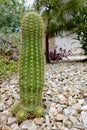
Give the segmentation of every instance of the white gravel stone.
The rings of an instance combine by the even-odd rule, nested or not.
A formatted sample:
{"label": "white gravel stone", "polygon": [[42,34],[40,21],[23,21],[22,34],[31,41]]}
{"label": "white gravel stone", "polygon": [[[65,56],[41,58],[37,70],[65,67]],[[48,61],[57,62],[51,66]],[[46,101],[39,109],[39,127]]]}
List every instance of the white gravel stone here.
{"label": "white gravel stone", "polygon": [[84,106],[83,107],[82,105],[81,110],[86,111],[87,111],[87,105]]}
{"label": "white gravel stone", "polygon": [[44,118],[35,118],[34,121],[35,124],[38,125],[42,125],[44,122]]}
{"label": "white gravel stone", "polygon": [[85,130],[87,130],[87,112],[83,112],[82,110],[81,115],[81,117],[83,124]]}
{"label": "white gravel stone", "polygon": [[46,124],[46,125],[50,124],[49,116],[47,115],[45,116]]}
{"label": "white gravel stone", "polygon": [[75,116],[69,116],[70,121],[74,124],[72,125],[76,125],[78,122],[79,124],[79,122]]}
{"label": "white gravel stone", "polygon": [[64,120],[65,116],[62,114],[57,114],[57,116],[55,116],[55,121],[59,121],[59,122]]}
{"label": "white gravel stone", "polygon": [[11,125],[16,122],[16,118],[12,117],[9,117],[8,120],[7,124],[10,125]]}
{"label": "white gravel stone", "polygon": [[[9,111],[6,113],[8,113],[5,119],[6,119],[4,124],[8,125],[8,123],[9,123],[9,127],[13,130],[22,130],[26,129],[27,130],[80,130],[84,128],[86,128],[83,130],[87,130],[87,118],[86,120],[87,114],[87,67],[87,63],[85,62],[59,62],[55,64],[46,64],[45,71],[45,83],[43,91],[43,102],[45,107],[46,105],[46,112],[42,121],[42,118],[32,120],[27,120],[22,123],[20,125],[15,121],[10,120],[10,124],[8,121],[7,123],[7,118],[9,122],[9,120],[11,117],[10,109],[12,104],[13,104],[18,101],[20,101],[20,91],[18,87],[18,78],[17,76],[13,76],[11,79],[6,81],[1,84],[0,91],[0,114],[1,116],[2,112]],[[2,127],[3,122],[0,122]],[[35,120],[36,120],[37,123],[35,123]]]}

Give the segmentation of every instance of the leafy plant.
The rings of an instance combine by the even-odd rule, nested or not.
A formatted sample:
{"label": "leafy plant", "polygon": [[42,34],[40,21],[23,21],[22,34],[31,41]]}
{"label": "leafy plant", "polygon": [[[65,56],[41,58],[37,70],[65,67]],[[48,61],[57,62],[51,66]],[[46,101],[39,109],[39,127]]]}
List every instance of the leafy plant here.
{"label": "leafy plant", "polygon": [[17,60],[16,62],[12,60],[9,60],[9,57],[3,56],[0,55],[0,82],[1,82],[15,73],[17,73],[18,69],[17,68],[18,64]]}
{"label": "leafy plant", "polygon": [[87,6],[82,8],[81,8],[78,14],[76,15],[75,15],[74,19],[74,23],[75,27],[74,31],[77,35],[76,39],[79,40],[82,46],[82,48],[84,51],[85,55],[87,55]]}
{"label": "leafy plant", "polygon": [[20,33],[15,33],[9,34],[11,33],[6,33],[6,34],[1,31],[0,32],[0,83],[7,78],[8,78],[14,74],[17,73],[18,69],[18,61],[19,57],[20,43]]}
{"label": "leafy plant", "polygon": [[22,0],[21,2],[18,0],[8,0],[10,1],[4,0],[5,1],[1,0],[0,1],[0,20],[1,18],[0,25],[0,29],[2,29],[7,33],[14,31],[15,31],[15,28],[20,25],[20,19],[22,15],[24,10],[25,10],[24,3]]}
{"label": "leafy plant", "polygon": [[60,52],[58,54],[56,51],[56,46],[54,50],[55,51],[50,51],[49,56],[50,61],[56,61],[63,60],[64,57],[67,58],[67,56],[71,54],[71,53],[70,49],[67,53],[66,49],[59,48]]}

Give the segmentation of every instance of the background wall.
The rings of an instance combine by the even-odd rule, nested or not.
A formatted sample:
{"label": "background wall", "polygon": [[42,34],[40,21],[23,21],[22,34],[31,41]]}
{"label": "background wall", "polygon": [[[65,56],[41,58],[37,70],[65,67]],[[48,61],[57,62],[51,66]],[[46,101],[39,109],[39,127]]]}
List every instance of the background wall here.
{"label": "background wall", "polygon": [[63,36],[58,36],[54,38],[52,38],[49,40],[50,44],[50,48],[49,46],[50,50],[52,50],[56,47],[54,46],[57,46],[57,52],[59,52],[59,48],[62,48],[67,50],[65,51],[71,50],[72,52],[72,54],[82,54],[83,52],[82,48],[81,50],[81,45],[79,41],[75,39],[75,36],[77,35],[73,34],[69,34],[69,35],[65,33],[63,33]]}

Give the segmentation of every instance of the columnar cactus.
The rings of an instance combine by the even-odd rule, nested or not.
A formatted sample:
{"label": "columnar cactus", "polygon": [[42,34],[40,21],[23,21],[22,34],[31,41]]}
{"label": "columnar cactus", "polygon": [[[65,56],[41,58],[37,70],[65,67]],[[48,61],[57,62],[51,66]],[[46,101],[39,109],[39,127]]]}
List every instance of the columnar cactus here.
{"label": "columnar cactus", "polygon": [[41,17],[38,13],[34,12],[28,12],[23,18],[21,22],[22,36],[22,46],[20,60],[20,69],[19,80],[20,94],[21,102],[23,105],[25,107],[31,110],[32,110],[37,106],[41,106],[42,92],[42,91],[44,84],[44,58],[42,49],[42,45],[43,27],[43,22]]}

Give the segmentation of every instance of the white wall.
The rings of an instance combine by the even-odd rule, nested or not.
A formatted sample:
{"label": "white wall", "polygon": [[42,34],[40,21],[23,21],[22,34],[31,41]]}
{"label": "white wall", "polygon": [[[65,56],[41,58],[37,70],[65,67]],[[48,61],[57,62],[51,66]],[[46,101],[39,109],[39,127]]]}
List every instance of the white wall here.
{"label": "white wall", "polygon": [[55,42],[53,45],[53,38],[51,39],[50,40],[51,44],[50,42],[50,46],[51,46],[52,46],[52,47],[49,47],[52,49],[53,47],[54,46],[57,46],[57,52],[59,52],[59,48],[63,47],[62,48],[67,50],[65,51],[71,50],[72,52],[72,54],[79,54],[83,52],[81,48],[81,45],[79,41],[77,40],[75,40],[75,34],[66,35],[64,32],[63,37],[60,36],[56,37],[55,38],[54,42]]}

